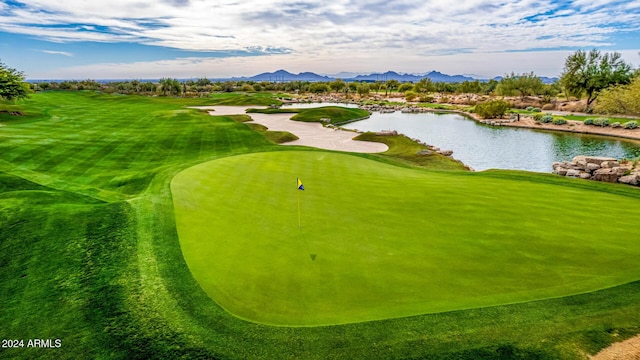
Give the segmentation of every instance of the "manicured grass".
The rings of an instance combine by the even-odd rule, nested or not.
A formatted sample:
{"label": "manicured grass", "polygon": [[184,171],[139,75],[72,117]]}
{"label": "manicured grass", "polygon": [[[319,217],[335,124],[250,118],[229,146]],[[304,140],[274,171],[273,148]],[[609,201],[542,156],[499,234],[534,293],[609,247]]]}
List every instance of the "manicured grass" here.
{"label": "manicured grass", "polygon": [[252,93],[241,93],[231,92],[229,93],[221,93],[213,94],[209,100],[208,104],[215,105],[229,105],[233,106],[252,105],[259,105],[263,106],[276,105],[281,105],[282,101],[278,100],[274,94],[268,92]]}
{"label": "manicured grass", "polygon": [[[302,148],[277,146],[232,118],[188,110],[187,106],[212,104],[213,99],[151,98],[83,93],[50,92],[35,94],[16,108],[32,118],[1,120],[0,134],[0,339],[61,338],[61,349],[0,349],[1,358],[110,358],[119,359],[186,358],[249,359],[427,358],[432,359],[524,358],[577,359],[600,348],[640,332],[640,281],[575,296],[514,304],[327,327],[273,327],[240,320],[226,312],[204,292],[191,273],[183,257],[177,233],[170,183],[179,172],[206,161],[251,153],[281,151],[298,151]],[[581,195],[610,194],[616,199],[626,198],[640,200],[637,189],[530,173],[504,172],[449,172],[464,179],[450,184],[443,192],[457,191],[457,183],[504,181],[521,184],[520,190],[525,194],[529,185],[544,184]],[[458,218],[470,206],[486,200],[473,192],[460,204],[448,204]],[[531,222],[544,224],[567,208],[558,201],[540,218],[521,216]],[[397,163],[390,157],[360,155],[352,157],[357,165],[365,158],[378,160],[383,172],[390,171],[387,164]],[[318,189],[318,180],[295,173],[306,182],[305,197]],[[583,224],[580,234],[603,228],[615,230],[610,223]],[[413,170],[409,184],[431,174],[442,174],[425,170]],[[585,200],[575,221],[596,210]],[[379,195],[376,191],[358,202],[364,204]],[[605,213],[619,206],[615,201],[601,209]],[[634,218],[622,213],[620,219],[634,225]],[[409,228],[420,213],[403,220]],[[376,229],[360,234],[360,238],[375,235]],[[328,152],[305,149],[321,157]],[[235,175],[226,171],[215,175],[223,177]],[[315,265],[322,261],[324,253],[318,253]],[[263,106],[250,98],[241,101]],[[350,174],[347,185],[356,181]],[[543,200],[549,193],[540,193]]]}
{"label": "manicured grass", "polygon": [[[640,234],[626,220],[640,216],[640,210],[633,210],[638,200],[598,192],[588,193],[570,188],[505,180],[472,178],[452,173],[427,173],[336,154],[300,152],[254,154],[217,160],[185,170],[173,179],[172,189],[181,244],[187,263],[204,290],[226,309],[243,318],[271,324],[301,326],[346,323],[488,306],[563,296],[614,286],[640,278],[640,267],[636,260],[640,253],[640,243],[632,241]],[[613,202],[619,205],[619,210],[585,213],[581,206],[586,195],[594,208],[602,208]],[[306,190],[300,194],[292,184],[298,174],[305,180]],[[296,196],[301,197],[302,228],[298,229]],[[598,223],[609,225],[582,231],[585,225]],[[564,205],[563,211],[554,211],[557,202]],[[315,261],[310,261],[309,253],[317,254]]]}
{"label": "manicured grass", "polygon": [[354,108],[349,108],[337,106],[326,106],[322,107],[305,109],[277,109],[273,108],[267,109],[248,109],[246,113],[263,113],[267,114],[282,113],[297,113],[291,119],[296,121],[311,122],[322,122],[322,119],[329,119],[328,123],[333,124],[340,124],[351,121],[364,118],[369,116],[369,113],[365,110]]}

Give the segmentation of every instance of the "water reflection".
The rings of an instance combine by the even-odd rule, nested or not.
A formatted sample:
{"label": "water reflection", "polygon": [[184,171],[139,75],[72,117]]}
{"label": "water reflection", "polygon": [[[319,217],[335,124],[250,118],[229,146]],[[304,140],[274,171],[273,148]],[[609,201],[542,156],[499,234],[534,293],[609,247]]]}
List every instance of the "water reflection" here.
{"label": "water reflection", "polygon": [[640,156],[640,142],[628,141],[581,134],[552,132],[515,128],[490,126],[478,123],[456,114],[408,114],[396,112],[389,114],[374,113],[369,119],[346,125],[345,128],[367,131],[395,130],[408,136],[442,148],[454,151],[454,157],[477,170],[484,170],[492,168],[548,172],[552,171],[551,164],[555,161],[571,160],[575,155],[607,156],[617,158],[634,158]]}

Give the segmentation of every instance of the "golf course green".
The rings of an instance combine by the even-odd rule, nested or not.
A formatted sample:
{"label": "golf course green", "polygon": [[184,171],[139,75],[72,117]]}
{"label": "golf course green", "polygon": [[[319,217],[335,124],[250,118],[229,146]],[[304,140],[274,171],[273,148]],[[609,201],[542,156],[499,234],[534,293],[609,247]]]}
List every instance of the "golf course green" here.
{"label": "golf course green", "polygon": [[[328,325],[366,321],[559,297],[608,287],[640,279],[640,242],[635,241],[640,234],[626,219],[640,217],[637,200],[621,196],[554,185],[472,177],[457,173],[430,173],[388,165],[348,155],[324,152],[287,151],[234,156],[198,165],[179,173],[171,184],[180,242],[188,266],[204,290],[224,308],[243,319],[269,324],[295,326]],[[606,212],[584,212],[585,199],[593,209],[617,205]],[[303,180],[305,191],[296,189],[296,176]]]}
{"label": "golf course green", "polygon": [[[383,154],[351,154],[275,144],[285,136],[247,125],[245,116],[211,116],[190,106],[219,105],[267,105],[279,102],[273,93],[223,93],[201,98],[127,96],[86,91],[44,91],[16,103],[0,102],[0,128],[0,340],[60,339],[60,348],[0,348],[0,359],[582,359],[613,343],[640,334],[639,206],[640,192],[634,187],[517,171],[470,172],[446,157],[416,155],[424,148],[404,137],[359,136],[368,141],[385,141],[391,149]],[[301,179],[306,190],[297,190],[296,177]]]}

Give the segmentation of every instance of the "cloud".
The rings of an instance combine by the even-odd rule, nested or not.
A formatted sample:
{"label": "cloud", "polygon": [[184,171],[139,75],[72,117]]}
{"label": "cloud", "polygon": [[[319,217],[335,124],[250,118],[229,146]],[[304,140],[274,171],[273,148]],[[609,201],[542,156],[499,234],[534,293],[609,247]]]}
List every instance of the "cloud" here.
{"label": "cloud", "polygon": [[73,53],[62,51],[44,50],[40,50],[41,52],[54,55],[60,55],[69,57],[73,57],[74,55]]}
{"label": "cloud", "polygon": [[[423,1],[339,0],[328,2],[322,0],[290,1],[278,0],[216,1],[165,0],[158,2],[115,0],[107,2],[28,0],[22,0],[23,6],[17,7],[4,4],[0,18],[0,30],[33,35],[56,41],[133,41],[188,50],[230,50],[256,46],[290,48],[301,51],[331,51],[324,48],[326,44],[337,45],[341,48],[406,47],[419,51],[447,51],[458,48],[475,48],[479,51],[506,49],[511,50],[565,46],[581,47],[607,45],[608,36],[618,30],[610,24],[613,19],[630,27],[640,27],[639,7],[635,1],[579,0],[563,2],[471,0],[459,2],[436,0]],[[420,36],[441,41],[421,41]],[[358,38],[357,44],[350,41],[352,37]]]}
{"label": "cloud", "polygon": [[636,0],[580,0],[558,1],[524,0],[466,0],[462,1],[440,0],[331,0],[223,0],[215,1],[193,0],[165,0],[159,1],[123,0],[97,1],[75,0],[56,1],[44,0],[21,0],[21,7],[0,2],[0,31],[29,35],[44,40],[61,43],[84,41],[112,43],[136,43],[192,51],[220,51],[244,53],[254,57],[257,49],[263,49],[265,63],[273,61],[275,54],[280,60],[303,59],[317,64],[320,58],[345,66],[356,59],[367,59],[373,64],[422,60],[426,64],[434,55],[477,54],[565,49],[614,47],[618,35],[640,28],[640,3]]}

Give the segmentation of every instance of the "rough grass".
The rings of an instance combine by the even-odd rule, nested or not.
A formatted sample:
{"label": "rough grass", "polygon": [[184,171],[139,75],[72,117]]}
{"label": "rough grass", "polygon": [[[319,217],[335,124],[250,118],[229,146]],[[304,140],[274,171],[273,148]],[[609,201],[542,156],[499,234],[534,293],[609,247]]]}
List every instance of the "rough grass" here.
{"label": "rough grass", "polygon": [[[0,349],[0,358],[217,358],[221,359],[274,358],[440,358],[444,359],[557,358],[576,359],[640,331],[640,281],[600,291],[554,299],[330,327],[295,328],[266,326],[243,321],[227,313],[208,297],[191,275],[179,246],[169,183],[175,174],[200,162],[252,152],[296,150],[271,144],[259,134],[228,117],[213,117],[185,107],[195,105],[211,105],[211,99],[149,98],[81,93],[52,92],[36,94],[19,105],[23,113],[34,115],[28,122],[8,124],[0,129],[0,309],[0,339],[61,338],[61,349]],[[484,172],[480,174],[460,172],[460,176],[486,180],[507,178],[527,184],[547,183],[577,191],[598,191],[638,199],[636,189],[520,172]],[[450,206],[463,212],[465,203]],[[561,203],[550,210],[562,211]]]}
{"label": "rough grass", "polygon": [[418,152],[428,150],[426,146],[420,144],[404,135],[396,135],[392,136],[384,135],[377,135],[371,132],[366,132],[355,137],[354,140],[371,141],[385,143],[390,149],[382,154],[369,155],[372,157],[378,157],[398,161],[409,164],[415,164],[425,168],[436,170],[466,170],[465,166],[461,163],[443,155],[436,153],[425,155]]}

